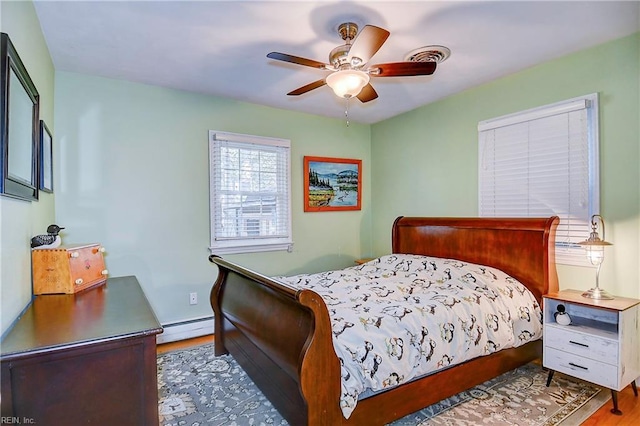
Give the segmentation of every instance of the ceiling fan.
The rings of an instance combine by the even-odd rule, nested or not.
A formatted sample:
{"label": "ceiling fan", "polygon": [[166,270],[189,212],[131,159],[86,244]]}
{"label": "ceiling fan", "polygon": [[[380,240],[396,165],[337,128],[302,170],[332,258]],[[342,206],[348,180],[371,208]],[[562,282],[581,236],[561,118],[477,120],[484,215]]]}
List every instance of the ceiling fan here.
{"label": "ceiling fan", "polygon": [[336,95],[347,99],[355,97],[364,103],[375,99],[379,96],[370,82],[370,77],[389,77],[431,75],[436,69],[438,59],[432,57],[425,61],[414,62],[410,61],[368,65],[369,61],[382,46],[390,35],[390,31],[371,25],[365,25],[358,34],[358,27],[354,22],[341,23],[337,31],[346,44],[334,48],[329,55],[329,64],[313,60],[278,52],[272,52],[267,55],[268,58],[324,70],[332,71],[327,77],[307,84],[286,94],[290,96],[297,96],[326,85],[330,86]]}

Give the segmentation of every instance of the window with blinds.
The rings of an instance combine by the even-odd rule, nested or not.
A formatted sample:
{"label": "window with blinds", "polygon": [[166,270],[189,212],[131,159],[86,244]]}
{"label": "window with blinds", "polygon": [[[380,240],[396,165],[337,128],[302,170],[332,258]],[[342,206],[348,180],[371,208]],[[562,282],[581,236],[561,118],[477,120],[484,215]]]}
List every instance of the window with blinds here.
{"label": "window with blinds", "polygon": [[576,244],[586,239],[590,232],[590,216],[599,212],[598,94],[594,94],[497,118],[479,123],[479,216],[492,217],[543,217],[555,215],[561,217],[556,236],[556,263],[591,267],[582,248]]}
{"label": "window with blinds", "polygon": [[211,244],[210,251],[216,254],[228,254],[292,249],[291,227],[290,174],[290,141],[286,140],[214,131],[209,131]]}

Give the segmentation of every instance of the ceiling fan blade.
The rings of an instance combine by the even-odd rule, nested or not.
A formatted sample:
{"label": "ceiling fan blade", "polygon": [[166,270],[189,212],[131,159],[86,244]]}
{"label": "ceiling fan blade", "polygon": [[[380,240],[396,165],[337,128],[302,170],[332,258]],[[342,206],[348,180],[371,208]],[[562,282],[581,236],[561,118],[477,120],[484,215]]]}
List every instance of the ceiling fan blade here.
{"label": "ceiling fan blade", "polygon": [[282,61],[296,64],[315,68],[320,69],[326,69],[327,64],[317,61],[282,53],[276,52],[272,52],[266,55],[268,58]]}
{"label": "ceiling fan blade", "polygon": [[409,76],[432,75],[435,71],[437,66],[437,62],[396,62],[394,63],[378,64],[370,66],[371,76],[380,77]]}
{"label": "ceiling fan blade", "polygon": [[363,87],[363,88],[359,94],[358,93],[357,97],[361,102],[365,103],[373,100],[377,98],[378,96],[377,92],[375,90],[371,84],[370,83]]}
{"label": "ceiling fan blade", "polygon": [[[378,51],[385,42],[391,33],[384,29],[370,25],[366,25],[357,35],[354,40],[348,54],[348,62],[355,66],[359,66],[369,61],[374,54]],[[356,63],[351,62],[353,58],[358,58],[361,60]]]}
{"label": "ceiling fan blade", "polygon": [[292,96],[297,96],[303,94],[320,87],[324,86],[326,83],[324,79],[321,79],[303,86],[288,93],[287,94],[287,95]]}

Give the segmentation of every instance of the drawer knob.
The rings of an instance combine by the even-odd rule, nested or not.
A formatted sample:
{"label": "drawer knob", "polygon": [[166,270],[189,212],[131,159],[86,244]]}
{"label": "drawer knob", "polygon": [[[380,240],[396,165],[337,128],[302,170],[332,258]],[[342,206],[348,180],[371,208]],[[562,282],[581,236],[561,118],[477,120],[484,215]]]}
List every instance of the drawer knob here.
{"label": "drawer knob", "polygon": [[81,285],[83,283],[83,279],[81,278],[79,278],[75,280],[75,284],[77,285]]}
{"label": "drawer knob", "polygon": [[101,246],[93,249],[93,253],[103,253],[107,250],[103,247]]}
{"label": "drawer knob", "polygon": [[109,270],[105,269],[101,271],[101,274],[105,276],[108,275],[108,271]]}
{"label": "drawer knob", "polygon": [[77,258],[79,257],[79,253],[77,252],[71,252],[70,257],[73,258]]}

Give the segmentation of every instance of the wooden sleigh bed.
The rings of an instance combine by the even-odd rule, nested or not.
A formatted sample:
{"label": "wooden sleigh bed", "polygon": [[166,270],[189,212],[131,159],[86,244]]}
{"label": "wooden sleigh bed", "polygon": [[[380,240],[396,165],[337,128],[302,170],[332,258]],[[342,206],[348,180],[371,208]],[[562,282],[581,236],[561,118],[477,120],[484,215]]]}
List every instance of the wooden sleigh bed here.
{"label": "wooden sleigh bed", "polygon": [[[299,290],[213,255],[209,259],[219,267],[219,273],[211,292],[211,303],[215,316],[215,355],[231,354],[281,414],[291,425],[383,425],[541,357],[541,340],[532,341],[516,348],[506,349],[468,361],[360,400],[348,420],[340,410],[341,366],[334,350],[329,312],[322,298],[316,293],[307,289]],[[498,268],[527,286],[541,305],[542,294],[559,290],[554,257],[555,231],[559,221],[558,217],[505,219],[499,218],[423,218],[399,217],[394,222],[392,232],[392,253],[406,253],[454,259]]]}

